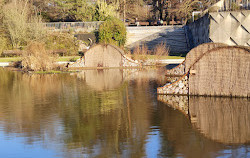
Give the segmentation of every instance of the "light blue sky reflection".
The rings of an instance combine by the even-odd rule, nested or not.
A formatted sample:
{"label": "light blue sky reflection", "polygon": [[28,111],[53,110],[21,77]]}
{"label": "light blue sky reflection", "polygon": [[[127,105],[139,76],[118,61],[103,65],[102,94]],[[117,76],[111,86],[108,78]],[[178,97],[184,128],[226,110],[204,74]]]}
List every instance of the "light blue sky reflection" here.
{"label": "light blue sky reflection", "polygon": [[152,131],[148,133],[148,139],[145,141],[147,141],[146,146],[146,156],[149,158],[154,158],[158,157],[158,153],[161,151],[159,151],[161,148],[160,137],[160,133],[159,129],[152,127],[151,126]]}
{"label": "light blue sky reflection", "polygon": [[34,143],[33,145],[23,143],[25,142],[25,138],[21,137],[16,137],[10,136],[12,137],[6,137],[6,135],[2,132],[4,131],[0,131],[0,157],[3,158],[32,158],[36,157],[37,158],[52,158],[59,157],[55,151],[48,149],[47,149],[40,144]]}

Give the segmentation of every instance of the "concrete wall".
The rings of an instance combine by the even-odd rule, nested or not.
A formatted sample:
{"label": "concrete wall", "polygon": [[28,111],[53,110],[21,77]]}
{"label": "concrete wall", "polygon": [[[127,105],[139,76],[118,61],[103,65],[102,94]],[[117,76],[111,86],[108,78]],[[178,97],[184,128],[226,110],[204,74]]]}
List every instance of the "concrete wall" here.
{"label": "concrete wall", "polygon": [[209,31],[210,19],[208,14],[206,14],[206,15],[192,23],[188,25],[188,31],[191,32],[192,39],[191,39],[193,43],[194,48],[195,47],[203,43],[207,43],[212,41],[210,40],[209,35]]}
{"label": "concrete wall", "polygon": [[193,40],[194,46],[196,46],[200,44],[209,42],[224,43],[229,45],[233,45],[250,46],[250,10],[245,10],[243,11],[219,12],[214,12],[207,14],[201,18],[194,22],[188,25],[189,31],[191,32]]}
{"label": "concrete wall", "polygon": [[125,46],[131,49],[135,48],[138,44],[139,45],[145,44],[148,48],[149,50],[153,50],[158,44],[165,43],[167,47],[170,51],[170,53],[179,53],[188,52],[189,50],[185,33],[183,26],[141,26],[137,27],[127,27],[127,41]]}

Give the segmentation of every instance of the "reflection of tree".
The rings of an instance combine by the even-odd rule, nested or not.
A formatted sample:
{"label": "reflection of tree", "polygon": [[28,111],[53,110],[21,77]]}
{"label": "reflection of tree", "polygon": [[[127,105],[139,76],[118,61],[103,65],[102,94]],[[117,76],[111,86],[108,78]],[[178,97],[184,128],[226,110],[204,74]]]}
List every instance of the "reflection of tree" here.
{"label": "reflection of tree", "polygon": [[27,141],[31,143],[37,140],[46,139],[53,140],[59,143],[63,142],[66,148],[69,153],[79,150],[88,155],[96,155],[100,157],[111,157],[117,155],[124,157],[142,157],[145,155],[144,150],[145,142],[150,124],[150,107],[152,107],[152,101],[151,91],[155,91],[156,84],[145,75],[141,75],[139,79],[133,78],[125,82],[117,88],[110,90],[97,90],[89,87],[84,80],[78,80],[77,75],[61,74],[46,74],[42,75],[38,74],[30,75],[7,71],[0,69],[0,117],[1,124],[6,133],[19,133],[27,138]]}
{"label": "reflection of tree", "polygon": [[[32,139],[41,139],[43,136],[43,130],[50,128],[51,132],[55,130],[53,126],[53,122],[58,122],[52,118],[56,119],[55,111],[57,107],[51,103],[51,98],[58,98],[57,95],[60,90],[60,83],[54,82],[56,77],[52,75],[33,75],[23,74],[15,72],[5,71],[2,69],[0,69],[0,82],[1,86],[0,91],[0,118],[4,123],[4,131],[12,133],[19,133],[29,138],[28,142],[32,142]],[[49,120],[51,123],[50,125],[46,124]]]}
{"label": "reflection of tree", "polygon": [[[79,97],[78,103],[74,102],[73,105],[79,105],[70,111],[62,110],[63,114],[62,115],[66,129],[69,133],[65,139],[69,148],[82,148],[87,147],[88,149],[95,148],[98,144],[98,156],[103,157],[111,157],[115,155],[124,155],[125,153],[131,157],[142,157],[144,154],[144,146],[149,126],[149,120],[150,120],[148,107],[151,106],[149,93],[145,93],[151,89],[147,84],[151,81],[145,77],[131,81],[125,82],[125,84],[118,89],[110,91],[96,91],[83,89],[79,88],[77,92]],[[87,150],[89,155],[93,155],[95,151],[91,150]],[[109,110],[108,106],[112,105],[112,102],[116,107]],[[66,104],[72,102],[70,99],[68,102],[62,101]],[[101,110],[105,108],[105,111]]]}

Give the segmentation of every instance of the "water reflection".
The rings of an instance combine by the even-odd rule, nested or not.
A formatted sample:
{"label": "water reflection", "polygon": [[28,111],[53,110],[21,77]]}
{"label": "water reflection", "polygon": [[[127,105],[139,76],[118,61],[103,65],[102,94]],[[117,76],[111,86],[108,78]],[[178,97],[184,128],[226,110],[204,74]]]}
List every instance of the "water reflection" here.
{"label": "water reflection", "polygon": [[87,84],[87,85],[96,90],[101,91],[106,90],[115,89],[119,88],[122,84],[124,79],[123,76],[123,71],[119,69],[99,69],[95,70],[86,70],[79,73],[77,73],[77,77],[84,80]]}
{"label": "water reflection", "polygon": [[250,100],[246,98],[229,98],[207,97],[189,97],[189,111],[190,119],[194,127],[198,128],[203,134],[213,140],[224,143],[229,144],[237,144],[246,143],[250,142]]}
{"label": "water reflection", "polygon": [[164,95],[160,95],[157,99],[167,103],[171,107],[179,110],[188,116],[193,127],[197,129],[208,138],[215,141],[227,144],[242,144],[250,142],[250,123],[249,125],[250,117],[250,100],[246,98],[230,98],[208,97],[190,97],[186,96]]}
{"label": "water reflection", "polygon": [[[164,79],[158,80],[158,73],[155,69],[130,71],[126,70],[98,70],[84,71],[80,73],[66,74],[37,74],[31,75],[24,73],[7,71],[0,68],[0,147],[13,148],[13,146],[7,146],[8,139],[15,143],[20,148],[24,146],[21,150],[24,157],[36,157],[37,154],[43,154],[43,158],[49,156],[44,154],[51,149],[54,152],[48,157],[149,157],[200,157],[204,156],[211,157],[222,155],[225,150],[240,150],[240,147],[229,147],[207,138],[192,128],[194,127],[202,131],[202,125],[204,121],[200,123],[194,119],[190,122],[187,116],[161,102],[157,101],[156,88],[165,83]],[[202,112],[202,107],[193,106],[193,113],[187,110],[192,117],[191,118],[204,116],[201,120],[207,119]],[[34,153],[27,150],[26,144],[34,145],[38,148],[41,148],[39,152]],[[238,116],[241,122],[243,117],[248,122],[249,116],[246,117],[246,108],[241,110],[242,116],[235,114],[231,116]],[[183,105],[187,101],[192,101],[183,98]],[[23,157],[18,154],[11,157]],[[175,100],[176,108],[178,108],[177,100]],[[1,155],[0,151],[0,157],[6,157],[6,155]],[[244,155],[248,152],[239,152]],[[34,149],[30,145],[28,148]],[[244,128],[239,130],[243,132]],[[16,140],[20,138],[21,142]],[[243,150],[247,149],[243,146]]]}
{"label": "water reflection", "polygon": [[[149,92],[155,91],[156,84],[150,78],[154,78],[154,74],[148,75],[151,77],[145,77],[144,72],[124,72],[115,70],[109,71],[104,70],[87,71],[70,75],[68,74],[37,74],[31,75],[18,72],[11,72],[0,69],[0,87],[0,115],[1,129],[7,135],[11,137],[16,136],[25,138],[25,143],[31,144],[41,140],[44,144],[53,142],[64,143],[60,147],[63,152],[67,148],[66,153],[76,154],[83,153],[89,156],[112,157],[112,155],[120,155],[123,157],[141,157],[146,154],[144,148],[148,130],[150,126],[149,117],[152,96]],[[134,80],[137,73],[137,81]],[[127,78],[123,77],[124,73]],[[132,78],[129,83],[129,78]]]}

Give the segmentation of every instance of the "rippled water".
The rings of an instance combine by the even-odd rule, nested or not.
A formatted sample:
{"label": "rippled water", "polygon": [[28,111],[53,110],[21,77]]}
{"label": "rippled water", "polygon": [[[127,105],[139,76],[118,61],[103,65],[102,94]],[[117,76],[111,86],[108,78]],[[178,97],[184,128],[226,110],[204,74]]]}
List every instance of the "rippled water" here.
{"label": "rippled water", "polygon": [[[156,88],[164,83],[163,77],[158,75],[155,69],[135,71],[114,69],[110,70],[87,70],[79,73],[65,74],[30,74],[8,71],[0,68],[0,158],[6,158],[10,157],[15,158],[39,157],[43,158],[66,157],[138,157],[188,157],[192,158],[199,157],[250,157],[250,123],[250,103],[249,99],[212,98],[196,97],[183,98],[177,97],[170,97],[164,100],[157,100]],[[178,109],[178,105],[185,104],[188,109]]]}

